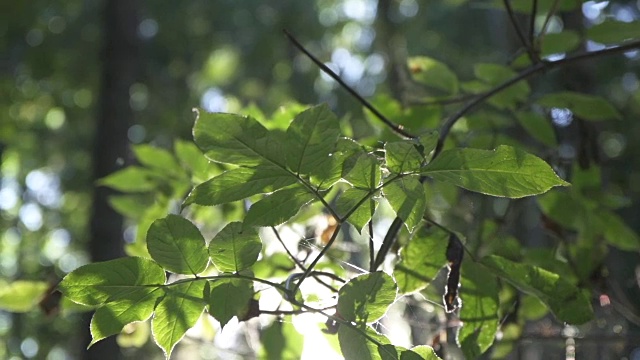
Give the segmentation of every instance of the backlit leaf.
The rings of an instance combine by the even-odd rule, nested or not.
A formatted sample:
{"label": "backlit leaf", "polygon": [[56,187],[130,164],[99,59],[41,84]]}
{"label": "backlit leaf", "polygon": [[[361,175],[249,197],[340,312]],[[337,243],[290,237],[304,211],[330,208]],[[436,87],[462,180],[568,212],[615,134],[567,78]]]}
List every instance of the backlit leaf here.
{"label": "backlit leaf", "polygon": [[368,326],[363,326],[357,329],[344,325],[340,325],[338,332],[338,336],[341,350],[345,360],[382,360],[380,352],[392,355],[394,351],[386,347],[380,347],[365,336],[363,333],[383,344],[389,344],[389,340],[383,335],[376,332]]}
{"label": "backlit leaf", "polygon": [[354,321],[358,323],[371,323],[376,321],[384,315],[389,307],[395,300],[397,292],[397,286],[392,277],[381,271],[378,271],[353,278],[349,282],[342,286],[339,292],[337,309],[339,314],[347,321]]}
{"label": "backlit leaf", "polygon": [[128,166],[128,167],[113,173],[104,178],[100,179],[98,182],[99,185],[105,186],[124,192],[142,192],[154,190],[158,184],[158,177],[159,175],[150,170],[136,166]]}
{"label": "backlit leaf", "polygon": [[254,166],[264,163],[278,164],[284,167],[284,162],[280,155],[279,150],[282,145],[282,139],[275,136],[276,132],[270,132],[262,125],[253,118],[233,114],[219,113],[208,113],[204,111],[199,111],[193,130],[194,140],[206,157],[215,162],[233,164],[245,166]]}
{"label": "backlit leaf", "polygon": [[209,308],[209,312],[215,319],[219,321],[222,328],[227,324],[229,320],[235,316],[242,316],[247,310],[249,303],[253,296],[253,287],[250,281],[239,279],[221,279],[210,282],[210,292],[208,300]]}
{"label": "backlit leaf", "polygon": [[419,152],[416,149],[415,144],[411,141],[398,141],[394,142],[389,142],[385,144],[385,158],[387,167],[391,172],[399,174],[418,171],[422,164],[423,159]]}
{"label": "backlit leaf", "polygon": [[261,332],[261,341],[263,345],[264,356],[259,359],[269,360],[292,359],[300,359],[302,355],[304,340],[303,336],[296,330],[291,321],[291,317],[285,317],[283,320],[277,319],[269,326]]}
{"label": "backlit leaf", "polygon": [[232,222],[226,226],[213,238],[209,244],[209,254],[214,264],[219,271],[224,272],[237,272],[250,267],[256,262],[262,248],[262,243],[257,231],[255,228],[244,226],[239,222]]}
{"label": "backlit leaf", "polygon": [[521,291],[535,296],[548,305],[558,320],[577,325],[587,322],[593,318],[593,310],[588,292],[583,291],[562,278],[560,275],[532,265],[517,263],[495,255],[491,255],[482,259],[480,262],[500,277],[510,282]]}
{"label": "backlit leaf", "polygon": [[555,186],[565,186],[569,184],[557,176],[550,166],[541,159],[516,148],[505,146],[500,146],[493,151],[467,148],[446,150],[426,167],[422,173],[440,181],[448,182],[472,191],[495,196],[517,198],[544,193]]}
{"label": "backlit leaf", "polygon": [[382,189],[391,206],[396,213],[396,215],[402,219],[409,232],[412,232],[415,227],[421,220],[424,214],[426,204],[423,185],[419,182],[419,176],[414,175],[405,176],[387,185]]}
{"label": "backlit leaf", "polygon": [[343,173],[343,178],[354,186],[359,188],[368,189],[374,189],[379,185],[381,177],[380,165],[375,156],[370,154],[363,154],[356,158],[355,163],[346,170],[346,173]]}
{"label": "backlit leaf", "polygon": [[314,200],[315,196],[304,188],[300,186],[279,190],[265,197],[251,206],[245,218],[244,223],[247,226],[274,226],[282,224],[298,213],[301,207]]}
{"label": "backlit leaf", "polygon": [[110,303],[104,305],[97,309],[92,318],[90,325],[90,329],[92,336],[92,340],[90,346],[107,337],[121,332],[124,326],[132,322],[141,321],[145,321],[152,315],[156,302],[165,293],[159,288],[150,287],[145,291],[136,292]]}
{"label": "backlit leaf", "polygon": [[421,290],[427,286],[436,276],[441,269],[448,263],[445,254],[445,249],[448,242],[449,234],[440,228],[423,226],[415,232],[412,237],[402,248],[400,252],[400,262],[397,263],[394,269],[394,276],[397,282],[400,293],[405,294]]}
{"label": "backlit leaf", "polygon": [[492,345],[498,329],[499,323],[498,308],[499,310],[498,287],[497,278],[483,266],[472,261],[464,261],[462,267],[462,274],[460,290],[462,305],[459,316],[463,324],[457,333],[456,339],[467,359],[477,359]]}
{"label": "backlit leaf", "polygon": [[60,291],[68,298],[77,303],[85,305],[96,305],[133,297],[138,293],[147,293],[150,288],[162,286],[166,282],[165,270],[154,261],[147,259],[135,257],[126,257],[113,260],[85,265],[67,274],[59,285]]}
{"label": "backlit leaf", "polygon": [[48,283],[41,281],[36,281],[18,280],[8,283],[0,282],[0,309],[3,310],[16,313],[28,312],[36,308],[40,300],[44,298],[50,286]]}
{"label": "backlit leaf", "polygon": [[174,175],[183,173],[182,169],[179,165],[174,156],[170,152],[165,149],[160,148],[145,144],[140,144],[132,147],[133,152],[140,163],[147,167],[161,171],[168,175]]}
{"label": "backlit leaf", "polygon": [[172,351],[176,343],[180,341],[185,334],[187,330],[194,326],[200,317],[205,307],[205,303],[202,298],[206,280],[197,280],[169,286],[165,290],[165,295],[155,309],[152,321],[152,331],[153,337],[156,343],[164,352],[166,359],[169,359]]}
{"label": "backlit leaf", "polygon": [[256,194],[271,192],[292,184],[296,183],[296,179],[293,175],[279,167],[270,165],[262,165],[251,168],[242,167],[226,171],[220,175],[198,185],[194,188],[185,201],[185,205],[194,204],[209,206],[240,200]]}
{"label": "backlit leaf", "polygon": [[[350,188],[341,193],[336,202],[336,209],[339,215],[344,216],[364,199],[369,195],[369,191],[355,188]],[[368,223],[376,209],[377,203],[370,197],[363,201],[355,211],[351,214],[347,220],[360,232],[364,226]]]}
{"label": "backlit leaf", "polygon": [[338,120],[326,104],[310,108],[297,115],[292,122],[286,132],[286,142],[287,146],[286,157],[288,166],[294,173],[305,174],[316,173],[321,169],[327,169],[327,164],[331,162],[330,156],[334,151],[340,131]]}
{"label": "backlit leaf", "polygon": [[206,251],[206,243],[198,228],[188,220],[180,216],[174,215],[168,215],[167,217],[154,221],[150,227],[147,236],[147,248],[152,258],[166,269],[172,272],[180,274],[198,274],[206,269],[208,262],[208,255]]}

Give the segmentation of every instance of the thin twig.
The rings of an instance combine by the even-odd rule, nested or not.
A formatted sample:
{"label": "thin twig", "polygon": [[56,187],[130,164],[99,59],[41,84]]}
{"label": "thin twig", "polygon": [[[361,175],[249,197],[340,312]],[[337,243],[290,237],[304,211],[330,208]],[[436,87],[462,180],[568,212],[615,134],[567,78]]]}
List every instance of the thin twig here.
{"label": "thin twig", "polygon": [[547,31],[547,28],[549,24],[551,19],[555,13],[559,4],[560,0],[554,0],[554,1],[546,16],[542,26],[539,34],[540,38],[544,37]]}
{"label": "thin twig", "polygon": [[330,239],[325,246],[312,262],[299,279],[294,288],[292,293],[295,294],[304,280],[307,278],[320,259],[324,256],[331,246],[336,239],[342,225],[341,223],[338,223]]}
{"label": "thin twig", "polygon": [[477,96],[477,94],[467,94],[459,96],[438,99],[428,100],[411,100],[410,105],[419,105],[423,106],[436,105],[446,105],[455,104],[467,101]]}
{"label": "thin twig", "polygon": [[516,33],[520,41],[525,48],[530,59],[532,63],[537,64],[535,63],[541,62],[539,58],[536,54],[531,44],[528,42],[518,24],[512,6],[511,8],[510,0],[503,0],[503,2],[509,18]]}
{"label": "thin twig", "polygon": [[291,34],[286,29],[282,31],[294,45],[297,48],[316,64],[324,73],[328,75],[341,85],[341,86],[353,96],[366,108],[370,111],[381,121],[394,132],[403,137],[413,139],[418,137],[404,130],[402,126],[394,123],[381,113],[371,104],[346,83],[332,70],[313,55]]}
{"label": "thin twig", "polygon": [[[276,237],[281,244],[287,254],[302,271],[307,271],[307,269],[302,262],[299,261],[297,257],[293,255],[284,242],[276,228],[272,225],[271,227]],[[345,282],[343,279],[334,274],[316,271],[311,274],[318,283],[335,292],[339,290],[322,280],[317,278],[315,275],[321,275],[326,276],[338,281]]]}
{"label": "thin twig", "polygon": [[535,23],[537,14],[538,0],[533,0],[532,3],[532,9],[530,18],[529,35],[529,42],[534,50],[536,50],[535,41]]}
{"label": "thin twig", "polygon": [[540,72],[551,69],[572,64],[581,61],[601,56],[625,52],[636,48],[640,48],[640,40],[636,40],[620,46],[581,54],[555,61],[550,61],[543,62],[533,65],[502,84],[481,95],[469,102],[447,120],[443,125],[440,131],[438,143],[434,151],[434,158],[442,151],[444,143],[451,129],[457,121],[474,108],[492,96],[502,91],[518,82],[526,79]]}
{"label": "thin twig", "polygon": [[373,213],[372,216],[368,223],[369,237],[369,266],[370,272],[376,271],[374,270],[375,258],[374,250],[373,233]]}

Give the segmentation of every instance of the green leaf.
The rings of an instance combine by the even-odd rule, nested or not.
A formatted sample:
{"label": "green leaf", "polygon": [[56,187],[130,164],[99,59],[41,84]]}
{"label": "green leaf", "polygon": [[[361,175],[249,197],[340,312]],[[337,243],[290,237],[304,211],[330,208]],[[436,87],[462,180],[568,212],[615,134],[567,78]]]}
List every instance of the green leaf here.
{"label": "green leaf", "polygon": [[528,133],[528,134],[548,147],[553,147],[557,146],[557,141],[554,129],[549,119],[544,115],[533,112],[518,112],[516,116],[519,123]]}
{"label": "green leaf", "polygon": [[213,238],[209,244],[209,254],[214,264],[219,271],[224,272],[238,272],[252,266],[256,261],[262,248],[262,243],[256,228],[244,226],[241,222],[232,222],[226,226]]}
{"label": "green leaf", "polygon": [[40,281],[34,281],[18,280],[8,283],[4,283],[4,281],[0,281],[0,309],[10,312],[19,313],[28,312],[36,308],[38,304],[47,293],[49,286],[46,282]]}
{"label": "green leaf", "polygon": [[161,171],[166,174],[169,175],[179,174],[183,172],[175,158],[170,152],[164,149],[145,144],[133,146],[132,150],[139,162],[143,165],[147,167]]}
{"label": "green leaf", "polygon": [[[424,345],[420,345],[412,348],[406,352],[402,352],[400,360],[410,360],[415,358],[413,356],[414,353],[419,357],[415,359],[430,360],[441,360],[441,358],[437,356],[434,350],[431,346]],[[411,357],[405,357],[404,353],[411,354]]]}
{"label": "green leaf", "polygon": [[194,188],[185,201],[184,205],[195,204],[207,206],[217,205],[229,202],[240,200],[256,194],[271,192],[286,186],[294,184],[297,180],[293,175],[279,167],[268,165],[261,165],[256,167],[250,168],[243,167],[230,170],[205,182],[198,185]]}
{"label": "green leaf", "polygon": [[[311,175],[310,179],[310,183],[314,185],[320,190],[324,190],[328,189],[341,179],[345,168],[345,161],[353,157],[357,154],[361,154],[362,150],[360,144],[349,138],[342,137],[338,139],[335,150],[331,156],[331,161],[327,165],[327,169],[317,172],[319,175]],[[348,167],[350,170],[351,166]]]}
{"label": "green leaf", "polygon": [[458,331],[456,339],[467,359],[478,359],[493,343],[498,330],[499,322],[498,309],[499,311],[498,286],[496,277],[482,265],[469,261],[464,261],[462,267],[462,274],[460,290],[460,297],[463,305],[460,311],[459,317],[463,324]]}
{"label": "green leaf", "polygon": [[[546,15],[549,11],[565,12],[576,9],[582,3],[572,0],[538,0],[537,3],[538,15]],[[511,6],[514,11],[528,15],[531,13],[532,5],[532,0],[511,0]],[[500,0],[494,0],[495,6],[504,10],[504,2]]]}
{"label": "green leaf", "polygon": [[416,149],[414,142],[406,140],[406,141],[389,142],[385,144],[385,157],[387,168],[393,173],[399,174],[411,172],[419,171],[423,161],[423,158]]}
{"label": "green leaf", "polygon": [[500,146],[494,151],[474,149],[456,149],[446,150],[426,167],[422,173],[440,181],[445,181],[469,190],[489,195],[513,198],[517,198],[544,193],[555,186],[565,186],[570,185],[557,176],[550,166],[541,159],[516,148],[505,146]]}
{"label": "green leaf", "polygon": [[156,307],[152,321],[152,331],[153,337],[157,345],[163,349],[166,359],[169,359],[172,351],[176,343],[180,341],[185,334],[187,330],[194,326],[200,317],[205,307],[205,303],[202,298],[206,282],[205,280],[197,280],[178,284],[165,288],[166,294]]}
{"label": "green leaf", "polygon": [[286,146],[287,150],[286,154],[287,164],[292,171],[298,174],[308,174],[312,173],[317,174],[319,169],[327,169],[331,161],[330,155],[333,154],[340,131],[338,120],[325,103],[308,109],[297,115],[292,122],[286,132]]}
{"label": "green leaf", "polygon": [[368,189],[374,189],[379,185],[381,178],[380,164],[375,156],[368,154],[361,154],[356,160],[353,166],[346,168],[347,172],[343,174],[343,178],[354,186],[359,188]]}
{"label": "green leaf", "polygon": [[279,190],[265,197],[251,206],[245,218],[244,222],[245,226],[276,226],[285,222],[298,213],[301,207],[314,200],[314,195],[309,192],[304,188],[300,186]]}
{"label": "green leaf", "polygon": [[280,319],[274,320],[267,328],[262,331],[261,336],[261,341],[263,346],[264,356],[259,358],[266,360],[297,359],[302,358],[302,354],[304,341],[304,337],[296,330],[291,321],[291,316]]}
{"label": "green leaf", "polygon": [[134,322],[147,320],[152,314],[157,300],[165,294],[159,287],[155,288],[149,288],[145,291],[141,291],[133,293],[129,296],[125,296],[113,302],[104,305],[97,309],[92,318],[90,325],[90,329],[92,336],[92,340],[90,346],[107,337],[113,335],[120,333],[125,325]]}
{"label": "green leaf", "polygon": [[537,201],[543,214],[544,214],[561,225],[570,229],[577,230],[581,229],[585,227],[588,209],[587,208],[588,204],[575,197],[572,193],[561,191],[553,191],[537,197]]}
{"label": "green leaf", "polygon": [[424,289],[436,276],[441,269],[448,263],[445,254],[445,250],[448,243],[449,233],[439,228],[433,227],[422,226],[415,232],[411,238],[402,248],[400,252],[400,262],[397,263],[394,269],[394,276],[397,282],[401,294],[410,293]]}
{"label": "green leaf", "polygon": [[458,80],[456,75],[447,65],[432,58],[424,56],[417,56],[408,58],[408,66],[411,72],[413,79],[418,82],[433,88],[444,91],[451,95],[454,95],[458,93]]}
{"label": "green leaf", "polygon": [[421,135],[418,141],[422,147],[420,152],[425,156],[429,155],[434,150],[437,145],[439,135],[438,131],[431,131],[427,133],[422,135]]}
{"label": "green leaf", "polygon": [[152,195],[148,194],[133,194],[129,195],[118,195],[110,196],[108,200],[111,207],[119,213],[127,217],[137,220],[139,220],[148,208],[152,205],[154,200]]}
{"label": "green leaf", "polygon": [[532,265],[516,263],[495,255],[491,255],[482,259],[481,263],[490,269],[497,275],[511,283],[521,291],[535,296],[548,305],[558,320],[577,325],[587,322],[593,318],[593,311],[588,293],[576,287],[557,274]]}
{"label": "green leaf", "polygon": [[105,186],[124,192],[144,192],[156,189],[158,182],[158,175],[147,169],[136,166],[129,166],[121,170],[115,172],[97,181],[99,185]]}
{"label": "green leaf", "polygon": [[154,261],[147,259],[135,257],[127,257],[113,260],[85,265],[66,275],[58,287],[63,294],[71,300],[82,305],[96,305],[133,297],[138,293],[146,293],[152,288],[161,286],[166,282],[165,270]]}
{"label": "green leaf", "polygon": [[397,292],[397,287],[392,277],[381,271],[361,275],[352,279],[341,287],[339,291],[337,309],[342,318],[348,321],[354,321],[358,323],[372,323],[383,317],[388,308],[395,300]]}
{"label": "green leaf", "polygon": [[409,350],[402,347],[389,344],[378,346],[378,352],[382,360],[441,360],[435,353],[432,347],[424,345],[417,346]]}
{"label": "green leaf", "polygon": [[604,236],[609,244],[625,251],[636,251],[640,250],[640,239],[636,233],[630,228],[629,228],[621,218],[613,212],[601,210],[597,212],[604,225]]}
{"label": "green leaf", "polygon": [[152,258],[159,264],[169,271],[179,274],[198,274],[205,270],[208,264],[208,255],[206,251],[206,243],[198,228],[188,220],[180,216],[174,215],[168,215],[167,217],[154,221],[150,227],[147,236],[147,248]]}
{"label": "green leaf", "polygon": [[181,164],[194,175],[193,176],[198,180],[205,180],[209,171],[210,165],[209,161],[204,156],[202,152],[193,142],[177,139],[174,144],[174,149],[176,156]]}
{"label": "green leaf", "polygon": [[393,356],[393,351],[387,347],[380,347],[365,336],[363,333],[383,344],[389,344],[389,340],[383,335],[379,334],[369,327],[362,327],[357,329],[344,325],[340,325],[338,332],[338,336],[341,350],[345,360],[381,360],[380,351],[389,356]]}
{"label": "green leaf", "polygon": [[539,99],[537,103],[544,107],[551,108],[566,108],[570,110],[577,116],[585,120],[594,121],[598,121],[614,119],[621,119],[621,115],[608,101],[601,97],[573,92],[560,92],[558,93],[548,94]]}
{"label": "green leaf", "polygon": [[[341,193],[336,202],[336,209],[339,215],[343,216],[367,196],[369,195],[369,191],[355,188],[350,188]],[[358,232],[361,232],[363,227],[369,222],[377,206],[377,202],[370,197],[369,197],[351,214],[347,220],[355,227]]]}
{"label": "green leaf", "polygon": [[541,55],[546,56],[554,54],[566,53],[577,49],[581,43],[581,38],[577,32],[570,30],[566,30],[558,33],[548,33],[544,35],[541,47]]}
{"label": "green leaf", "polygon": [[620,43],[626,40],[636,39],[640,38],[640,21],[625,22],[612,20],[606,20],[601,23],[593,26],[587,29],[586,34],[587,38],[593,41],[604,44]]}
{"label": "green leaf", "polygon": [[233,114],[211,113],[199,111],[193,130],[194,139],[199,148],[203,151],[206,157],[215,162],[234,164],[244,166],[255,166],[265,162],[283,166],[284,162],[280,155],[279,150],[283,142],[275,134],[270,132],[262,125],[253,118]]}
{"label": "green leaf", "polygon": [[215,319],[219,321],[222,329],[227,324],[229,320],[235,316],[241,317],[247,311],[249,303],[252,298],[254,293],[252,283],[248,281],[240,279],[222,279],[210,282],[210,292],[208,300],[209,308],[209,312]]}
{"label": "green leaf", "polygon": [[[491,97],[487,102],[500,109],[507,109],[514,110],[517,104],[526,100],[530,92],[530,88],[526,81],[519,81],[505,90]],[[491,87],[498,86],[518,75],[515,71],[503,65],[486,63],[482,63],[474,66],[474,75],[485,84]],[[487,88],[482,87],[478,89],[482,92]]]}
{"label": "green leaf", "polygon": [[419,180],[419,176],[414,175],[405,176],[385,186],[383,189],[385,196],[398,217],[402,219],[409,232],[412,232],[415,227],[422,220],[426,206],[424,191],[423,187]]}

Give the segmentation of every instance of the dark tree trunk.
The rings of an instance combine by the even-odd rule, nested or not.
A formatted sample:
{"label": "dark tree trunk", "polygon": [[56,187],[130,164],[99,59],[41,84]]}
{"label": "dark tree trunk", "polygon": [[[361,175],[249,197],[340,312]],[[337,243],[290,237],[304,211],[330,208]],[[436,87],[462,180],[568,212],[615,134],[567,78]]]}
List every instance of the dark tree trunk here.
{"label": "dark tree trunk", "polygon": [[[95,137],[93,156],[93,169],[94,179],[99,179],[121,168],[128,156],[128,147],[127,132],[133,121],[133,113],[129,103],[129,88],[136,80],[139,68],[139,41],[137,37],[138,15],[138,2],[134,0],[106,0],[104,12],[104,31],[103,68],[99,109]],[[108,197],[114,192],[104,187],[97,187],[94,193],[91,223],[91,236],[89,249],[92,261],[103,261],[124,256],[123,241],[123,218],[108,205]],[[84,358],[94,360],[121,358],[120,350],[113,336],[98,343],[85,352]],[[83,325],[85,329],[86,339],[83,346],[87,344],[90,337],[88,330],[89,316]]]}

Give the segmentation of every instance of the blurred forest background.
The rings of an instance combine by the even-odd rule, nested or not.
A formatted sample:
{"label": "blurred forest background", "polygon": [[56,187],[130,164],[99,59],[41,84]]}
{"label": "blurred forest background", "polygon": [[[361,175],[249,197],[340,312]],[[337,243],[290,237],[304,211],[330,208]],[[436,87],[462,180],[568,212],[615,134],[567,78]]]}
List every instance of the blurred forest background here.
{"label": "blurred forest background", "polygon": [[[144,143],[171,149],[176,138],[190,140],[194,106],[211,111],[235,112],[253,103],[268,115],[287,103],[314,104],[327,101],[340,116],[346,116],[355,138],[375,137],[377,132],[367,121],[360,104],[330,80],[286,40],[281,30],[286,28],[364,96],[379,99],[384,94],[406,105],[412,89],[405,87],[406,67],[400,66],[407,56],[426,55],[446,63],[462,79],[473,78],[473,65],[480,62],[510,63],[521,47],[499,2],[454,0],[422,1],[329,0],[260,2],[212,1],[69,0],[63,2],[37,1],[3,1],[0,10],[0,297],[9,296],[1,289],[14,280],[41,280],[53,286],[68,272],[86,263],[124,256],[124,244],[136,231],[106,200],[113,191],[96,185],[97,180],[135,161],[129,146]],[[554,90],[571,89],[607,97],[621,112],[624,120],[604,123],[588,123],[555,118],[558,143],[545,158],[600,168],[603,185],[624,205],[617,211],[635,231],[640,230],[640,141],[640,125],[640,51],[595,59],[534,78],[531,82],[534,95]],[[0,312],[0,359],[118,359],[117,342],[126,348],[127,338],[109,338],[86,352],[89,316],[64,309],[48,315],[40,310],[23,313]],[[597,358],[640,358],[640,263],[638,253],[608,248],[605,271],[592,280],[620,306],[604,307],[598,323],[577,342],[591,348]],[[630,22],[640,17],[640,1],[587,1],[552,18],[554,32],[569,28],[579,32],[607,17]],[[551,343],[564,356],[565,334],[556,332],[545,318],[528,329],[513,350],[513,358],[539,355]],[[151,343],[123,349],[123,358],[153,359],[163,356]],[[531,142],[516,121],[497,130],[523,143]],[[524,220],[514,230],[535,246],[549,245],[534,233],[529,240]],[[582,50],[600,49],[604,45],[585,42]],[[522,206],[535,207],[535,203],[523,201]]]}

